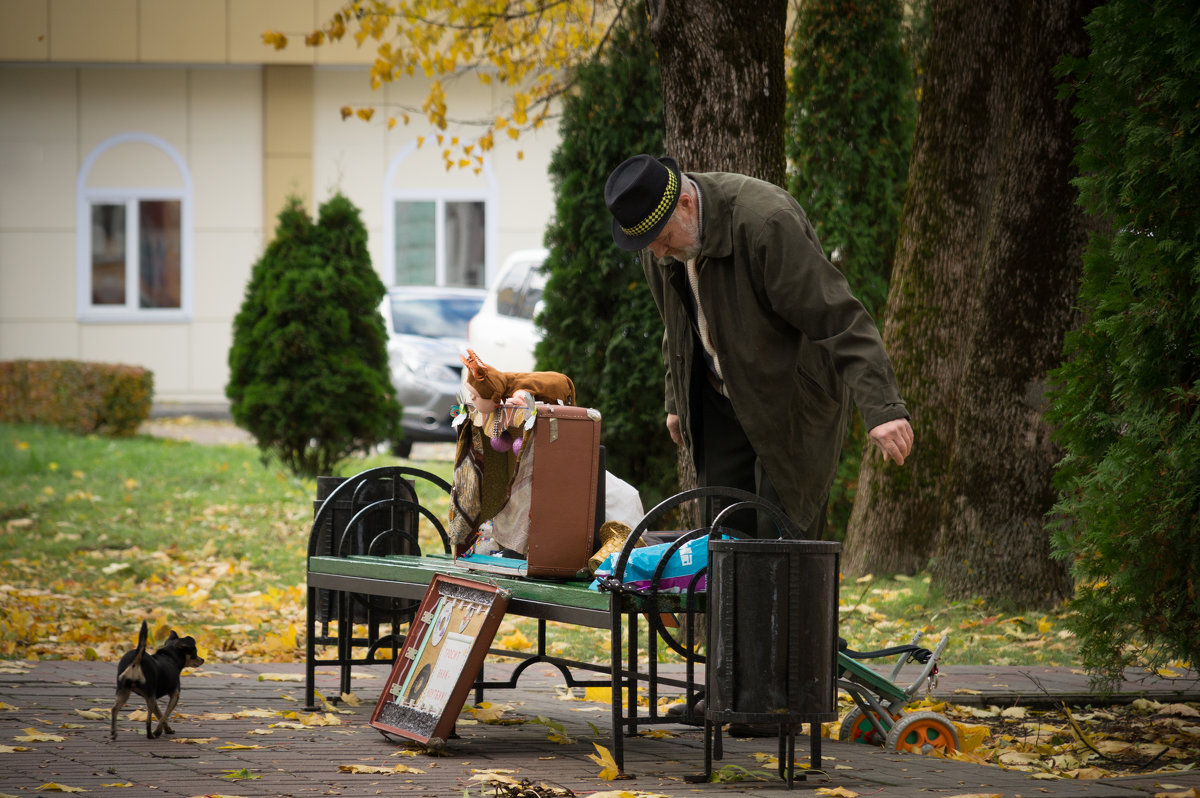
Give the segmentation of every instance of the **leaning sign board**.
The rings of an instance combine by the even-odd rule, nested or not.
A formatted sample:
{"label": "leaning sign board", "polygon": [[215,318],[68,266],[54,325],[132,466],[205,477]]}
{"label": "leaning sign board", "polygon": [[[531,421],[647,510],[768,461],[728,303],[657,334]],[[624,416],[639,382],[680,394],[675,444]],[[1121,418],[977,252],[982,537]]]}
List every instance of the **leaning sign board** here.
{"label": "leaning sign board", "polygon": [[369,723],[380,731],[424,743],[444,743],[453,730],[456,719],[477,676],[507,606],[509,593],[494,585],[469,579],[439,574],[434,577],[411,624],[404,646],[382,691]]}

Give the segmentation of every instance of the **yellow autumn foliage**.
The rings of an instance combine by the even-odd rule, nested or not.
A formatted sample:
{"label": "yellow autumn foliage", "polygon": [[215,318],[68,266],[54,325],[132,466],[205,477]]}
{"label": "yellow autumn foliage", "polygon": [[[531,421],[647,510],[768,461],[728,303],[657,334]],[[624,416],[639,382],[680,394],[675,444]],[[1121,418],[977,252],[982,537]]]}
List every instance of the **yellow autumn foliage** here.
{"label": "yellow autumn foliage", "polygon": [[[436,129],[445,129],[449,123],[442,80],[474,73],[483,86],[498,83],[511,90],[506,110],[493,121],[469,121],[481,129],[474,141],[484,151],[491,149],[495,130],[509,125],[512,140],[544,123],[552,102],[570,86],[576,67],[590,59],[600,46],[615,15],[614,5],[603,0],[565,0],[549,4],[539,0],[408,0],[347,0],[317,29],[303,34],[305,46],[316,47],[342,40],[349,34],[359,47],[374,47],[376,56],[368,75],[373,90],[400,76],[421,73],[434,80],[420,110]],[[280,50],[288,46],[288,36],[275,30],[262,33],[263,44]],[[447,167],[468,168],[472,162],[442,154]],[[368,123],[372,117],[361,110],[342,113],[344,119],[354,114]],[[384,123],[391,129],[399,118],[408,125],[409,117],[392,115]]]}

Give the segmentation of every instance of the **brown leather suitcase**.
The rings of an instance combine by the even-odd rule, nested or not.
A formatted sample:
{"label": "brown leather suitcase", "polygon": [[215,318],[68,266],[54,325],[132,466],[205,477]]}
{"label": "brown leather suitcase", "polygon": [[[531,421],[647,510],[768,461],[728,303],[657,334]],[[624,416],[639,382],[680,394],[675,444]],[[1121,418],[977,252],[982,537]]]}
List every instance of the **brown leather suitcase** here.
{"label": "brown leather suitcase", "polygon": [[486,556],[459,557],[459,563],[472,570],[512,574],[534,578],[569,578],[586,569],[588,560],[593,552],[598,512],[603,513],[603,484],[604,474],[600,444],[601,422],[598,411],[576,406],[538,404],[532,439],[532,459],[522,458],[520,469],[533,465],[528,505],[528,540],[525,560]]}

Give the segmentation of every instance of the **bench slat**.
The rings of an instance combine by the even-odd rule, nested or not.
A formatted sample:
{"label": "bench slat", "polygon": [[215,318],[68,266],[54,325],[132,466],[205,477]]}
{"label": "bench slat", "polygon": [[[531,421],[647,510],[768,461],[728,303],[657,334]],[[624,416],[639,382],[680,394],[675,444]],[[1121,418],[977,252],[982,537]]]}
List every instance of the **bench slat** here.
{"label": "bench slat", "polygon": [[[589,589],[589,581],[546,581],[504,577],[473,572],[454,564],[451,558],[442,556],[389,555],[391,556],[309,557],[308,569],[310,586],[330,587],[329,580],[318,579],[322,576],[354,578],[405,585],[428,585],[436,573],[463,576],[498,586],[511,592],[510,610],[522,615],[520,604],[558,605],[566,608],[609,613],[612,594]],[[653,603],[648,598],[627,594],[617,597],[617,605],[622,612],[651,612]],[[674,612],[683,610],[683,597],[675,594],[660,594],[653,611]],[[409,596],[413,595],[412,589],[394,595]],[[595,626],[607,626],[609,622],[596,620]],[[347,584],[336,589],[355,590]],[[540,614],[532,617],[548,617]]]}

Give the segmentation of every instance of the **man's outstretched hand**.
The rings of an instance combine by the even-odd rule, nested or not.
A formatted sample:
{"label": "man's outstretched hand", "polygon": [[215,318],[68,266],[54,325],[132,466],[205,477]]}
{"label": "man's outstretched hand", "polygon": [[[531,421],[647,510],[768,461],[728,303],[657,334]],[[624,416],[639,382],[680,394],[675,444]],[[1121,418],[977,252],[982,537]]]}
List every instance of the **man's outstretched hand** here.
{"label": "man's outstretched hand", "polygon": [[869,437],[882,453],[885,461],[889,459],[895,460],[898,465],[902,465],[911,452],[914,438],[912,427],[907,419],[896,419],[872,428],[869,432]]}

